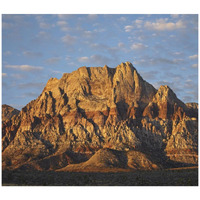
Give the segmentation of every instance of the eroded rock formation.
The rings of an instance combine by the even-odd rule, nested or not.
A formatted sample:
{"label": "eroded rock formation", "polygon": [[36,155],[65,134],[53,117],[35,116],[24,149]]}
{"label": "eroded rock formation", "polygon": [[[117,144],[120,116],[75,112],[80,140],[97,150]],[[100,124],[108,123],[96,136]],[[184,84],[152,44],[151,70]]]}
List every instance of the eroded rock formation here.
{"label": "eroded rock formation", "polygon": [[2,122],[9,120],[15,115],[18,115],[20,111],[16,109],[12,108],[12,107],[5,104],[3,104],[2,107]]}
{"label": "eroded rock formation", "polygon": [[197,164],[198,126],[198,105],[194,104],[185,104],[177,98],[174,92],[167,86],[161,86],[158,91],[141,77],[131,63],[127,62],[119,65],[115,68],[103,67],[82,67],[71,73],[63,74],[62,79],[50,78],[41,94],[37,99],[32,101],[23,108],[19,114],[14,116],[3,125],[2,130],[2,161],[3,169],[11,169],[23,167],[41,169],[59,169],[73,163],[79,163],[88,160],[94,153],[100,149],[105,148],[121,151],[134,151],[147,152],[153,155],[158,154],[162,161],[170,160],[176,162],[191,164]]}

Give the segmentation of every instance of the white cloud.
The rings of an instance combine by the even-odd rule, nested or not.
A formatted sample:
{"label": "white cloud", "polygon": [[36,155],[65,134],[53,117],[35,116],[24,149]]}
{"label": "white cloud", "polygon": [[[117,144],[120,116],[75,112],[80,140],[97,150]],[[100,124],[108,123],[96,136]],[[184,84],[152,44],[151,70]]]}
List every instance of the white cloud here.
{"label": "white cloud", "polygon": [[81,62],[89,62],[89,57],[82,57],[78,58],[78,61]]}
{"label": "white cloud", "polygon": [[118,43],[118,47],[123,48],[125,46],[124,43],[120,42]]}
{"label": "white cloud", "polygon": [[142,20],[136,19],[135,22],[136,24],[140,24],[144,21]]}
{"label": "white cloud", "polygon": [[5,68],[7,68],[23,71],[28,71],[26,72],[33,71],[39,71],[43,70],[43,67],[36,66],[26,65],[5,65]]}
{"label": "white cloud", "polygon": [[147,48],[148,46],[141,43],[135,43],[131,45],[131,49],[134,50],[139,50]]}
{"label": "white cloud", "polygon": [[72,14],[58,14],[57,16],[59,20],[66,20],[71,19],[69,18],[76,16]]}
{"label": "white cloud", "polygon": [[174,18],[178,18],[179,16],[179,14],[171,14],[171,17]]}
{"label": "white cloud", "polygon": [[48,29],[52,26],[49,24],[44,22],[40,22],[39,24],[40,28],[44,29]]}
{"label": "white cloud", "polygon": [[171,61],[175,64],[180,64],[184,62],[184,59],[180,59],[182,58],[178,59],[174,59]]}
{"label": "white cloud", "polygon": [[68,61],[71,60],[71,56],[67,55],[65,59],[66,60]]}
{"label": "white cloud", "polygon": [[132,25],[128,25],[124,27],[125,31],[126,32],[130,32],[134,27]]}
{"label": "white cloud", "polygon": [[[157,19],[154,21],[146,21],[139,19],[134,20],[132,25],[128,25],[124,27],[125,32],[131,32],[134,28],[134,27],[138,28],[142,28],[142,27],[153,30],[160,31],[164,31],[169,30],[167,31],[173,30],[186,28],[186,24],[181,20],[175,21],[177,22],[171,21],[170,22],[168,18],[159,18],[161,19]],[[174,18],[174,20],[178,20],[176,19]]]}
{"label": "white cloud", "polygon": [[165,57],[161,57],[157,56],[155,57],[147,56],[143,56],[143,59],[139,59],[135,62],[134,63],[138,65],[144,66],[148,65],[149,66],[157,66],[159,67],[163,66],[163,70],[169,70],[175,67],[172,65],[180,65],[184,63],[184,59],[179,58],[175,59],[169,59]]}
{"label": "white cloud", "polygon": [[145,27],[149,29],[160,31],[170,30],[181,29],[186,27],[183,21],[181,20],[180,20],[176,22],[168,22],[168,20],[166,17],[165,19],[161,18],[162,19],[158,19],[154,22],[148,21],[144,24],[144,28]]}
{"label": "white cloud", "polygon": [[92,37],[93,36],[93,32],[91,31],[84,31],[83,33],[85,37]]}
{"label": "white cloud", "polygon": [[193,68],[198,68],[198,64],[194,64],[190,66]]}
{"label": "white cloud", "polygon": [[93,55],[89,57],[82,57],[78,58],[78,61],[81,62],[89,62],[93,64],[94,65],[103,65],[108,64],[111,60],[111,59],[105,56],[97,54]]}
{"label": "white cloud", "polygon": [[179,21],[175,23],[176,27],[176,29],[179,29],[186,28],[186,27],[185,23],[181,20],[179,20]]}
{"label": "white cloud", "polygon": [[184,54],[181,52],[173,52],[175,53],[173,54],[178,56]]}
{"label": "white cloud", "polygon": [[63,36],[61,40],[68,45],[73,45],[76,41],[76,37],[74,36],[69,35],[65,35],[64,38]]}
{"label": "white cloud", "polygon": [[52,70],[52,73],[55,74],[63,74],[63,72],[56,70]]}
{"label": "white cloud", "polygon": [[58,16],[57,14],[58,18],[63,20],[66,19],[67,19],[72,15],[68,14],[58,14]]}
{"label": "white cloud", "polygon": [[125,17],[121,17],[120,16],[119,21],[124,22],[128,19]]}
{"label": "white cloud", "polygon": [[38,15],[37,14],[36,19],[38,23],[40,28],[44,29],[48,29],[54,25],[52,24],[50,24],[45,22],[45,19],[42,15]]}
{"label": "white cloud", "polygon": [[143,20],[136,19],[134,22],[134,23],[137,28],[141,28],[143,23]]}
{"label": "white cloud", "polygon": [[198,57],[198,55],[196,54],[188,57],[190,58],[188,59],[197,59]]}
{"label": "white cloud", "polygon": [[57,25],[63,27],[61,26],[66,26],[68,23],[66,21],[62,20],[61,21],[57,21]]}
{"label": "white cloud", "polygon": [[62,31],[68,31],[72,29],[69,27],[67,22],[63,20],[59,20],[61,21],[57,21],[57,25],[61,28]]}
{"label": "white cloud", "polygon": [[44,31],[40,31],[36,36],[36,38],[34,39],[41,41],[50,39],[50,35],[46,32]]}

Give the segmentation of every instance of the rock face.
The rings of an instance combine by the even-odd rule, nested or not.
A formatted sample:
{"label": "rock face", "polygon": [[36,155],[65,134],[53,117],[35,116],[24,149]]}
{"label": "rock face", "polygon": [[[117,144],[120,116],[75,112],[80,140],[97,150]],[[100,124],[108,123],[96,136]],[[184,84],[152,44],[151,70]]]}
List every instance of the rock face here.
{"label": "rock face", "polygon": [[12,107],[5,104],[3,105],[2,106],[2,122],[9,120],[15,115],[17,115],[21,112],[19,110],[15,109]]}
{"label": "rock face", "polygon": [[[2,150],[4,150],[10,143],[14,138],[18,127],[18,123],[15,120],[20,112],[19,110],[15,109],[10,106],[4,104],[3,106],[2,104]],[[12,121],[11,119],[12,117]]]}
{"label": "rock face", "polygon": [[171,89],[167,86],[161,86],[158,91],[150,84],[143,80],[131,63],[127,62],[119,65],[115,68],[103,67],[82,67],[75,71],[69,74],[63,74],[62,79],[51,78],[41,94],[37,99],[32,101],[24,107],[18,115],[13,116],[10,120],[3,124],[2,131],[2,163],[3,169],[13,169],[23,167],[40,169],[53,170],[62,168],[70,164],[83,162],[88,160],[92,155],[100,149],[107,148],[119,151],[133,151],[151,152],[152,156],[156,151],[163,160],[170,160],[174,162],[193,164],[197,164],[198,134],[198,106],[194,104],[185,104],[179,100]]}

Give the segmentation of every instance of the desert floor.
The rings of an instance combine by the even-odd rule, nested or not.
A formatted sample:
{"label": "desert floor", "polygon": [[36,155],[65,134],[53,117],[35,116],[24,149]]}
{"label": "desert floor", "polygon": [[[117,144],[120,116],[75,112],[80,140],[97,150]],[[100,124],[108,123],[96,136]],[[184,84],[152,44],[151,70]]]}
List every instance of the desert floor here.
{"label": "desert floor", "polygon": [[161,170],[153,171],[126,171],[116,172],[115,169],[107,171],[101,172],[65,172],[43,171],[22,171],[18,170],[14,171],[2,171],[2,185],[5,186],[198,186],[198,167],[188,167],[186,168],[178,168]]}

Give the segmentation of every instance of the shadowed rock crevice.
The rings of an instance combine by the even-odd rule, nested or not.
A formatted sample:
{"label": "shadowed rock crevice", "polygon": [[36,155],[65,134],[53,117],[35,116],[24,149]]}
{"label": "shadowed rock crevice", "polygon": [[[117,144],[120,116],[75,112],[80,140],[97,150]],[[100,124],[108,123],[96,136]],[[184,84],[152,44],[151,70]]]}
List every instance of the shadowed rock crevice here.
{"label": "shadowed rock crevice", "polygon": [[119,111],[119,115],[120,115],[122,120],[128,119],[127,118],[127,113],[129,106],[125,101],[126,100],[123,100],[119,101],[117,104],[116,102],[118,113]]}

